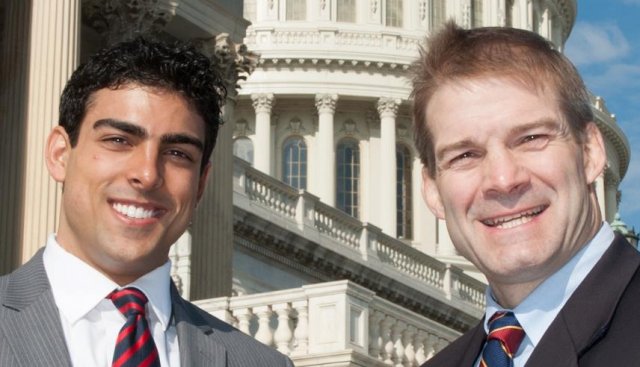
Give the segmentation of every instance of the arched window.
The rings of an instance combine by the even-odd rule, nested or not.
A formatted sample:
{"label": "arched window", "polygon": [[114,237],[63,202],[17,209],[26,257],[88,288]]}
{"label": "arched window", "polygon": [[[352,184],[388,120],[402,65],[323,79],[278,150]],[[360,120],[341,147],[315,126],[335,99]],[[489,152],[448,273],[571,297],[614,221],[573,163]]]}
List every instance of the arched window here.
{"label": "arched window", "polygon": [[336,204],[339,209],[355,217],[358,217],[358,205],[360,162],[358,141],[351,139],[343,139],[338,145],[336,153]]}
{"label": "arched window", "polygon": [[245,160],[253,165],[254,161],[254,154],[253,143],[249,138],[245,137],[239,137],[234,140],[233,145],[233,155],[240,158]]}
{"label": "arched window", "polygon": [[387,0],[386,2],[385,25],[391,27],[403,27],[403,0]]}
{"label": "arched window", "polygon": [[300,189],[306,189],[307,171],[307,149],[304,140],[300,137],[290,137],[283,143],[282,162],[282,181],[293,187]]}
{"label": "arched window", "polygon": [[412,181],[411,156],[408,147],[399,144],[396,148],[396,170],[397,168],[396,182],[397,224],[396,229],[398,238],[403,238],[408,239],[412,238]]}

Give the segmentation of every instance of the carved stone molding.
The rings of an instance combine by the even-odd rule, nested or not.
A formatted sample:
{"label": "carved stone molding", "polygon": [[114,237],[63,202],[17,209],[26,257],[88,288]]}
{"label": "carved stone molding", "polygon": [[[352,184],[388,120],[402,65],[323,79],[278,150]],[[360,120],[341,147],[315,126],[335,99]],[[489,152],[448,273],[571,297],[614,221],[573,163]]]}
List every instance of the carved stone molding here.
{"label": "carved stone molding", "polygon": [[168,1],[150,0],[82,0],[82,16],[83,22],[92,28],[103,37],[108,45],[134,38],[140,35],[158,33],[169,23],[174,16],[177,3]]}
{"label": "carved stone molding", "polygon": [[275,98],[273,94],[269,93],[264,93],[260,94],[252,94],[251,97],[253,107],[257,113],[266,113],[271,114],[272,109],[275,104]]}
{"label": "carved stone molding", "polygon": [[401,101],[399,99],[383,97],[378,100],[377,105],[377,109],[379,114],[381,118],[385,117],[389,117],[396,118],[398,109]]}
{"label": "carved stone molding", "polygon": [[300,134],[305,132],[306,130],[300,118],[296,117],[293,117],[289,122],[287,129],[288,130],[293,134]]}
{"label": "carved stone molding", "polygon": [[236,137],[239,136],[244,136],[251,135],[254,131],[249,127],[249,123],[244,119],[240,119],[236,121],[233,135]]}
{"label": "carved stone molding", "polygon": [[334,114],[338,97],[336,94],[317,94],[315,97],[315,103],[319,113],[327,113]]}
{"label": "carved stone molding", "polygon": [[349,137],[357,135],[358,131],[356,123],[351,119],[349,119],[345,121],[344,120],[343,127],[340,132],[344,135]]}
{"label": "carved stone molding", "polygon": [[210,57],[220,72],[229,91],[235,91],[239,89],[238,81],[245,80],[255,69],[258,63],[259,55],[249,50],[245,44],[237,44],[231,41],[227,33],[222,33],[213,37],[205,39],[199,39],[194,42],[204,54]]}

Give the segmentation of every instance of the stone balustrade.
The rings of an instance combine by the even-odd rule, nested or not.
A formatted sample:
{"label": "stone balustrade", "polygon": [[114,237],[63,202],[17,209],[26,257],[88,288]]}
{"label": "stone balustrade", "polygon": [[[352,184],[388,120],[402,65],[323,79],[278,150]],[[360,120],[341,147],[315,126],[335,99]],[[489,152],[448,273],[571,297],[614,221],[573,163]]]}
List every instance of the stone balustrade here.
{"label": "stone balustrade", "polygon": [[[322,27],[312,26],[306,27],[299,24],[292,25],[287,23],[282,23],[274,27],[273,24],[248,27],[245,41],[249,48],[259,51],[268,59],[282,54],[291,56],[291,50],[305,50],[304,54],[295,54],[294,59],[321,59],[326,60],[326,50],[329,46],[332,51],[332,58],[351,63],[361,63],[365,66],[376,66],[377,62],[395,64],[394,68],[399,66],[406,70],[417,55],[417,50],[424,37],[424,30],[400,30],[396,28],[390,29],[379,26],[371,26],[364,30],[359,26],[343,24],[338,27]],[[322,49],[322,52],[314,52]],[[385,55],[393,55],[391,58]]]}
{"label": "stone balustrade", "polygon": [[[276,179],[253,168],[246,162],[237,158],[234,164],[234,206],[263,217],[308,239],[358,261],[368,267],[384,273],[394,278],[400,273],[407,278],[407,283],[415,284],[416,287],[449,301],[453,300],[457,307],[464,307],[465,311],[480,316],[485,303],[485,284],[463,273],[461,269],[442,262],[412,247],[406,243],[385,234],[378,228],[368,223],[363,223],[339,210],[323,203],[315,196],[302,190],[298,191]],[[281,216],[273,216],[272,211],[279,212]]]}
{"label": "stone balustrade", "polygon": [[198,306],[265,344],[271,346],[292,357],[296,365],[320,365],[328,358],[334,361],[343,357],[342,363],[357,358],[368,366],[418,366],[458,337],[460,333],[375,295],[372,291],[348,281],[336,281],[304,286],[300,288],[233,297],[225,297],[196,301]]}

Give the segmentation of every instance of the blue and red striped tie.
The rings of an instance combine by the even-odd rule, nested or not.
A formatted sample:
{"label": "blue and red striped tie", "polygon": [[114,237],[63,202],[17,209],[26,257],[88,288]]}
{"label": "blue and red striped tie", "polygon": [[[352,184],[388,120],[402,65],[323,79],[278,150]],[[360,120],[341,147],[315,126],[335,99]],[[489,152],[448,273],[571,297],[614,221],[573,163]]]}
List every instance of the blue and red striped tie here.
{"label": "blue and red striped tie", "polygon": [[480,363],[480,367],[513,367],[513,357],[526,334],[512,312],[496,312],[491,318],[489,322],[489,332],[487,336],[487,341],[485,345]]}
{"label": "blue and red striped tie", "polygon": [[129,287],[113,291],[107,298],[111,299],[114,304],[122,314],[126,317],[126,321],[118,335],[114,352],[112,367],[160,367],[160,363],[157,350],[145,315],[145,306],[148,301],[146,297],[138,288]]}

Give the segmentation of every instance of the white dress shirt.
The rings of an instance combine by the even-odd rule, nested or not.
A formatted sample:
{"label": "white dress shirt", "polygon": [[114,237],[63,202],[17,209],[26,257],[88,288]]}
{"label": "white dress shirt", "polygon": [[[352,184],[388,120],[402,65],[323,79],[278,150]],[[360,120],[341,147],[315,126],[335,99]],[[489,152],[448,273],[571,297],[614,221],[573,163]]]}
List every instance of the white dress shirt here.
{"label": "white dress shirt", "polygon": [[[572,258],[557,271],[543,282],[516,307],[512,310],[507,310],[501,307],[495,300],[490,288],[487,289],[487,305],[484,323],[485,333],[489,330],[488,321],[496,311],[512,311],[525,332],[525,336],[513,358],[514,367],[523,367],[549,327],[573,293],[591,271],[612,243],[614,239],[614,232],[605,221],[594,237]],[[479,365],[480,355],[475,365]]]}
{"label": "white dress shirt", "polygon": [[[123,288],[89,265],[62,248],[57,242],[54,234],[49,236],[43,256],[44,267],[50,283],[54,299],[59,311],[65,338],[73,366],[111,366],[117,336],[126,319],[106,296],[116,289]],[[180,365],[178,340],[175,326],[171,319],[172,312],[169,282],[171,264],[168,260],[164,265],[157,268],[128,285],[138,288],[145,294],[149,301],[146,308],[146,314],[162,367],[176,367]]]}

